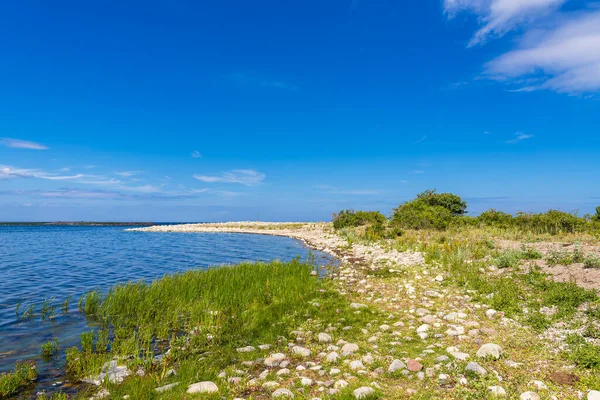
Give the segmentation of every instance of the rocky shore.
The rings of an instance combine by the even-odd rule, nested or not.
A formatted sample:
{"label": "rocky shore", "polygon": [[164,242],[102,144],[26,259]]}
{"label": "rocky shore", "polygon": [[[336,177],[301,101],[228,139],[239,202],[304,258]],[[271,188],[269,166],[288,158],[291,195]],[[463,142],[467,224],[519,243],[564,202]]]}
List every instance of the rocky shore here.
{"label": "rocky shore", "polygon": [[[301,240],[312,248],[336,255],[343,262],[332,276],[338,291],[349,299],[356,314],[372,309],[374,317],[360,328],[360,334],[351,337],[344,334],[350,327],[343,327],[344,321],[331,321],[327,324],[308,322],[292,332],[293,337],[282,343],[259,343],[237,350],[240,354],[253,355],[220,375],[221,382],[201,382],[188,387],[188,393],[219,391],[219,387],[241,384],[271,392],[271,397],[331,398],[350,387],[352,395],[356,399],[379,398],[516,398],[523,400],[548,399],[600,399],[600,392],[582,382],[576,371],[576,366],[560,357],[556,343],[528,327],[481,302],[473,301],[473,291],[455,285],[440,262],[426,262],[424,255],[417,251],[399,251],[383,243],[352,243],[336,234],[327,223],[271,223],[239,222],[234,223],[175,225],[130,229],[143,232],[222,232],[286,236]],[[481,274],[494,274],[496,269],[491,266]]]}

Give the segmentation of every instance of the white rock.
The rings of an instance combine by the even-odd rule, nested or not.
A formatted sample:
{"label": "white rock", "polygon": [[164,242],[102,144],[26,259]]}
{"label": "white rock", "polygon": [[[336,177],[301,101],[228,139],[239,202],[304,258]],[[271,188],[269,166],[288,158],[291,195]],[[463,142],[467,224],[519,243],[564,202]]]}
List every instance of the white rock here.
{"label": "white rock", "polygon": [[488,309],[485,313],[486,315],[489,319],[493,319],[494,317],[497,313],[497,311],[493,309]]}
{"label": "white rock", "polygon": [[276,390],[272,393],[272,397],[274,398],[279,397],[285,397],[294,398],[294,395],[289,389],[281,388]]}
{"label": "white rock", "polygon": [[304,386],[312,386],[313,382],[313,380],[309,378],[305,377],[302,377],[301,380],[301,385]]}
{"label": "white rock", "polygon": [[319,333],[318,336],[318,341],[321,343],[328,343],[332,341],[332,336],[326,333]]}
{"label": "white rock", "polygon": [[326,362],[327,361],[332,363],[335,362],[339,359],[339,355],[337,352],[333,351],[334,352],[329,353],[326,358]]}
{"label": "white rock", "polygon": [[491,357],[489,358],[499,359],[502,353],[502,349],[499,345],[491,343],[487,343],[480,347],[476,354],[478,357],[482,358]]}
{"label": "white rock", "polygon": [[167,391],[179,385],[179,382],[176,382],[155,388],[155,391],[160,393],[163,392]]}
{"label": "white rock", "polygon": [[188,394],[199,393],[215,393],[219,391],[219,390],[216,384],[212,382],[208,381],[203,381],[205,382],[201,382],[193,384],[189,386],[188,387],[187,392]]}
{"label": "white rock", "polygon": [[238,348],[237,351],[242,353],[251,352],[256,350],[256,348],[252,346],[245,346],[247,347]]}
{"label": "white rock", "polygon": [[401,361],[396,359],[395,361],[394,359],[388,368],[388,372],[392,373],[398,370],[405,369],[407,368],[405,364]]}
{"label": "white rock", "polygon": [[348,386],[348,382],[347,382],[344,380],[337,380],[334,384],[334,388],[339,389],[343,389]]}
{"label": "white rock", "polygon": [[366,308],[367,306],[367,305],[359,303],[351,303],[350,306],[350,308],[357,309]]}
{"label": "white rock", "polygon": [[546,390],[548,389],[547,385],[543,382],[538,380],[535,380],[530,382],[536,389],[541,390]]}
{"label": "white rock", "polygon": [[489,393],[490,392],[492,396],[499,397],[503,397],[507,395],[507,394],[504,388],[500,386],[491,386],[489,387],[488,388]]}
{"label": "white rock", "polygon": [[357,399],[363,399],[375,393],[375,390],[372,388],[367,386],[363,386],[353,391],[354,397]]}
{"label": "white rock", "polygon": [[365,369],[365,368],[363,364],[360,360],[355,360],[351,362],[350,363],[349,365],[352,370],[358,370]]}
{"label": "white rock", "polygon": [[534,392],[529,391],[522,393],[519,398],[521,399],[519,400],[540,400],[540,396],[536,393]]}
{"label": "white rock", "polygon": [[298,346],[294,346],[292,349],[292,353],[303,357],[309,357],[312,353],[312,351],[311,350],[304,347]]}
{"label": "white rock", "polygon": [[587,400],[600,400],[600,391],[592,390],[587,394]]}
{"label": "white rock", "polygon": [[471,371],[481,376],[483,376],[487,375],[487,371],[480,365],[477,363],[473,362],[469,362],[466,367],[465,370],[467,371]]}
{"label": "white rock", "polygon": [[431,326],[427,324],[423,324],[417,328],[417,331],[418,333],[425,332],[429,331],[430,327]]}
{"label": "white rock", "polygon": [[359,350],[359,346],[353,343],[347,343],[343,345],[341,349],[341,352],[343,356],[347,356],[352,354]]}

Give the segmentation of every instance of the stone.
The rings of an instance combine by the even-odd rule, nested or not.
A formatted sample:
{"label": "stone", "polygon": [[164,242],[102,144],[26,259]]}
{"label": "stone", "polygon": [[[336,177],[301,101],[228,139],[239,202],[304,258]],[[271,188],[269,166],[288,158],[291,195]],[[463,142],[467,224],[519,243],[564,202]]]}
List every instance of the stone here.
{"label": "stone", "polygon": [[305,377],[302,377],[300,382],[302,386],[312,386],[313,384],[313,380],[309,378]]}
{"label": "stone", "polygon": [[269,389],[274,389],[280,386],[281,385],[277,382],[273,381],[267,381],[262,384],[262,388]]}
{"label": "stone", "polygon": [[294,398],[294,394],[288,389],[284,388],[281,388],[276,390],[272,393],[272,397],[274,398],[281,397],[285,397]]}
{"label": "stone", "polygon": [[353,391],[353,394],[356,399],[363,399],[368,397],[374,394],[375,390],[372,388],[367,386],[363,386]]}
{"label": "stone", "polygon": [[350,363],[349,365],[352,370],[358,370],[363,369],[365,368],[363,364],[360,360],[355,360],[351,362]]}
{"label": "stone", "polygon": [[309,357],[312,353],[312,351],[311,350],[304,347],[298,346],[294,346],[292,349],[292,353],[296,355],[298,355],[302,357]]}
{"label": "stone", "polygon": [[336,362],[339,358],[339,354],[336,352],[334,351],[330,353],[326,356],[326,361],[331,362],[331,363]]}
{"label": "stone", "polygon": [[125,377],[129,376],[132,372],[125,366],[118,366],[116,359],[106,363],[103,366],[100,374],[94,377],[83,379],[84,382],[88,383],[99,386],[106,378],[112,383],[121,383]]}
{"label": "stone", "polygon": [[179,382],[176,382],[155,388],[155,391],[161,393],[169,390],[179,385]]}
{"label": "stone", "polygon": [[370,365],[374,363],[374,358],[371,354],[367,354],[362,358],[362,362],[365,364]]}
{"label": "stone", "polygon": [[388,372],[392,373],[398,370],[405,369],[406,367],[406,365],[401,361],[396,359],[395,361],[394,359],[388,368]]}
{"label": "stone", "polygon": [[339,389],[343,389],[348,386],[348,382],[347,382],[344,380],[337,380],[334,384],[334,388]]}
{"label": "stone", "polygon": [[449,375],[445,374],[440,374],[438,377],[438,383],[441,385],[449,384],[451,381],[451,379]]}
{"label": "stone", "polygon": [[[453,352],[449,354],[460,361],[465,361],[470,357],[469,354],[461,352]],[[443,357],[447,357],[445,356],[440,356]],[[440,358],[439,356],[438,358]]]}
{"label": "stone", "polygon": [[540,400],[540,396],[536,393],[534,392],[529,391],[522,393],[519,398],[521,400]]}
{"label": "stone", "polygon": [[268,357],[264,360],[264,365],[268,367],[275,367],[279,365],[285,358],[285,355],[281,353],[275,353]]}
{"label": "stone", "polygon": [[201,393],[215,393],[219,391],[218,387],[215,383],[208,381],[202,381],[204,382],[200,382],[193,384],[189,385],[187,391],[188,394]]}
{"label": "stone", "polygon": [[549,375],[549,379],[558,384],[565,385],[573,385],[577,382],[579,381],[579,377],[573,374],[567,373],[561,371],[557,371]]}
{"label": "stone", "polygon": [[244,353],[251,352],[256,350],[256,348],[252,346],[248,346],[244,347],[236,349],[238,351],[236,352]]}
{"label": "stone", "polygon": [[587,400],[600,400],[600,391],[594,390],[592,390],[588,392],[587,396]]}
{"label": "stone", "polygon": [[352,354],[359,350],[359,346],[355,344],[351,343],[347,343],[343,345],[341,349],[341,352],[343,356],[347,356]]}
{"label": "stone", "polygon": [[425,332],[429,331],[430,327],[431,326],[427,324],[423,324],[417,328],[417,331],[418,333]]}
{"label": "stone", "polygon": [[502,349],[499,345],[491,343],[487,343],[480,347],[481,348],[477,351],[476,355],[481,358],[487,358],[487,357],[495,359],[499,359],[502,353]]}
{"label": "stone", "polygon": [[546,390],[548,389],[547,385],[543,382],[538,380],[533,380],[535,381],[531,381],[530,384],[539,390]]}
{"label": "stone", "polygon": [[471,371],[477,374],[478,375],[483,376],[487,375],[487,371],[480,365],[477,363],[473,362],[469,362],[466,367],[465,370],[467,371]]}
{"label": "stone", "polygon": [[326,333],[319,333],[318,336],[318,341],[321,343],[330,343],[332,340],[332,336]]}
{"label": "stone", "polygon": [[359,303],[351,303],[350,306],[350,308],[356,309],[360,309],[368,307],[367,306],[367,305]]}
{"label": "stone", "polygon": [[494,317],[497,313],[497,311],[493,309],[488,309],[485,313],[486,315],[489,319],[493,319]]}
{"label": "stone", "polygon": [[289,375],[291,371],[290,370],[286,368],[281,368],[283,369],[278,370],[276,374],[278,376],[284,376]]}
{"label": "stone", "polygon": [[425,324],[433,324],[435,321],[436,320],[434,316],[432,315],[425,315],[420,319],[420,323],[421,322]]}
{"label": "stone", "polygon": [[408,360],[407,365],[409,371],[415,372],[419,371],[423,369],[423,365],[417,361],[415,360]]}
{"label": "stone", "polygon": [[490,392],[492,396],[497,397],[505,397],[507,394],[504,388],[500,386],[492,386],[488,387],[488,389],[489,393]]}

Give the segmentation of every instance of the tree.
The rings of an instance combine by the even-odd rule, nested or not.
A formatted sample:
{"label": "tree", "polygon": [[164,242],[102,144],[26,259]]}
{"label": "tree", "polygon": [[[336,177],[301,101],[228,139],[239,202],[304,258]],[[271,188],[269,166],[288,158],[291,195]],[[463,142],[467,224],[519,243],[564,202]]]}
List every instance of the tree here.
{"label": "tree", "polygon": [[435,189],[433,190],[427,190],[419,194],[418,195],[416,200],[419,200],[431,206],[440,206],[445,208],[451,212],[453,216],[465,215],[467,207],[467,203],[462,200],[460,196],[450,193],[437,193]]}

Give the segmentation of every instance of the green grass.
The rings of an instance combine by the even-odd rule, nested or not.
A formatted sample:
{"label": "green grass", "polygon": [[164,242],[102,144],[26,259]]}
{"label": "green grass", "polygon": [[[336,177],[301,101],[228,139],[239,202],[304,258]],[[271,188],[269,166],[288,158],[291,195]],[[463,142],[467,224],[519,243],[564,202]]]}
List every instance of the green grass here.
{"label": "green grass", "polygon": [[51,341],[49,341],[41,345],[41,354],[43,358],[50,358],[58,352],[59,348],[59,342],[58,338],[55,338]]}
{"label": "green grass", "polygon": [[35,362],[24,362],[16,365],[14,371],[10,373],[4,373],[0,375],[0,397],[7,397],[16,393],[21,389],[29,385],[37,379],[37,366]]}
{"label": "green grass", "polygon": [[[156,398],[154,387],[170,382],[163,379],[167,370],[176,368],[179,387],[173,390],[173,396],[181,397],[188,384],[203,380],[215,380],[218,373],[246,355],[237,352],[236,348],[253,345],[278,343],[293,330],[307,321],[339,321],[342,317],[346,326],[358,326],[357,321],[366,321],[373,316],[367,309],[358,313],[349,307],[349,301],[332,289],[330,280],[310,276],[315,267],[296,260],[291,262],[251,263],[215,268],[203,271],[197,270],[166,276],[150,283],[136,282],[115,286],[104,297],[86,296],[80,307],[85,310],[89,300],[94,298],[93,314],[87,314],[104,328],[82,334],[82,347],[67,349],[67,369],[71,376],[80,378],[98,373],[103,363],[115,357],[126,358],[128,367],[134,371],[142,367],[146,373],[145,377],[130,377],[121,385],[107,385],[111,394],[117,397],[127,394],[134,398]],[[161,363],[151,362],[155,354],[166,354]],[[115,334],[109,337],[107,327]]]}

